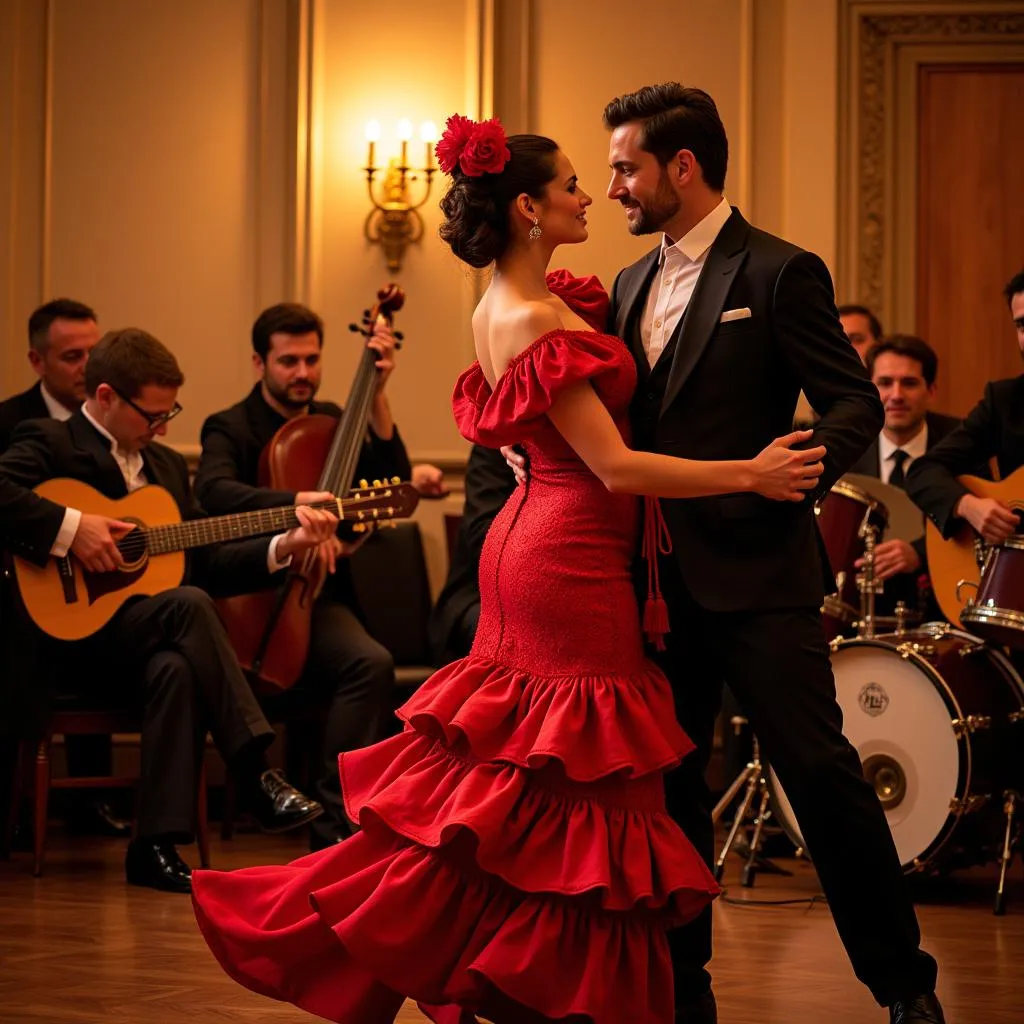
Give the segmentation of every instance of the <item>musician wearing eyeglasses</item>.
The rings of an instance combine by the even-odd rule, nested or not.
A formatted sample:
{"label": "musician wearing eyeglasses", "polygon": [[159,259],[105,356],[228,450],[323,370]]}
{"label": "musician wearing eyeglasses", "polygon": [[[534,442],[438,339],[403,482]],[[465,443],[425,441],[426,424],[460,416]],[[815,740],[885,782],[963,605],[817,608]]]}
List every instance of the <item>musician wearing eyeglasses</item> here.
{"label": "musician wearing eyeglasses", "polygon": [[[982,398],[959,427],[912,465],[907,477],[907,491],[916,504],[923,509],[945,538],[950,537],[964,519],[982,539],[991,544],[1000,544],[1019,531],[1022,517],[1007,501],[973,494],[957,479],[960,475],[977,473],[976,465],[994,458],[1003,481],[1024,464],[1024,378],[1024,374],[1017,377],[989,382]],[[1015,331],[1018,348],[1024,359],[1024,274],[1024,269],[1008,282],[1004,290]],[[1017,502],[1024,501],[1022,493],[1015,495]]]}
{"label": "musician wearing eyeglasses", "polygon": [[[296,303],[281,303],[264,310],[251,326],[252,362],[260,380],[242,401],[207,418],[201,433],[202,454],[195,482],[197,496],[211,514],[235,513],[321,498],[321,493],[268,486],[260,473],[261,456],[280,429],[310,415],[324,415],[340,421],[343,409],[333,402],[316,400],[323,376],[324,325],[317,313]],[[355,534],[345,533],[322,552],[329,561],[327,582],[311,612],[308,653],[298,681],[281,701],[289,708],[320,698],[329,702],[324,724],[323,765],[314,790],[326,813],[312,825],[311,846],[317,850],[352,834],[342,804],[336,755],[381,740],[390,722],[395,669],[392,655],[368,633],[361,620],[347,560],[359,544]],[[378,321],[366,343],[373,352],[375,371],[354,479],[410,479],[410,462],[387,400],[387,383],[394,366],[396,337],[387,325]],[[301,441],[289,450],[291,460],[305,459]],[[314,481],[321,476],[323,456],[312,467]],[[342,491],[353,485],[349,480],[339,483]]]}
{"label": "musician wearing eyeglasses", "polygon": [[[190,870],[175,847],[193,841],[196,792],[207,730],[238,780],[240,797],[265,831],[280,831],[300,826],[321,813],[320,806],[289,785],[278,771],[268,769],[264,751],[275,736],[239,667],[207,591],[232,593],[270,586],[289,560],[332,537],[338,521],[326,510],[297,509],[299,526],[268,540],[257,538],[192,549],[186,559],[185,585],[127,602],[93,636],[72,643],[46,639],[47,663],[58,691],[91,694],[142,708],[141,781],[136,837],[128,847],[125,872],[130,883],[172,891],[190,892]],[[123,499],[149,484],[158,485],[171,494],[184,521],[205,516],[192,494],[183,457],[157,441],[181,407],[176,399],[184,378],[172,353],[146,331],[128,329],[109,333],[93,349],[85,370],[86,401],[68,420],[38,419],[21,424],[0,461],[0,516],[11,552],[41,566],[70,552],[95,574],[124,567],[120,544],[129,544],[133,523],[92,516],[87,508],[65,507],[57,516],[51,504],[30,501],[25,490],[65,477],[88,485],[109,499]]]}

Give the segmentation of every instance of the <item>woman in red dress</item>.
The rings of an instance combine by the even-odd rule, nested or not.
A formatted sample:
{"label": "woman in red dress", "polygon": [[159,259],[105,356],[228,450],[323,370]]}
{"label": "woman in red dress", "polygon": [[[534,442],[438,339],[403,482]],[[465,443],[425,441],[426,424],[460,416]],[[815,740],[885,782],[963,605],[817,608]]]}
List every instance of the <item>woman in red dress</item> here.
{"label": "woman in red dress", "polygon": [[656,501],[643,508],[634,495],[685,497],[751,491],[779,500],[799,500],[821,472],[822,449],[790,450],[810,432],[783,437],[750,462],[691,462],[629,450],[627,410],[636,381],[633,359],[622,340],[603,333],[607,297],[596,281],[546,271],[556,245],[585,241],[587,197],[556,143],[534,135],[506,137],[496,120],[479,124],[454,116],[437,148],[439,163],[452,177],[441,235],[470,266],[496,268],[472,321],[479,360],[460,376],[454,395],[455,416],[465,438],[490,447],[522,442],[530,459],[530,481],[513,494],[488,533],[480,565],[481,616],[471,655],[437,672],[399,712],[405,730],[393,739],[339,757],[346,808],[361,830],[349,840],[286,865],[193,874],[194,905],[202,933],[225,970],[243,985],[341,1024],[388,1024],[410,997],[438,1024],[471,1024],[478,1015],[497,1024],[669,1024],[673,1019],[672,977],[665,931],[696,916],[719,891],[707,867],[665,810],[662,776],[693,747],[675,720],[669,683],[644,654],[642,631],[665,631],[655,575],[644,616],[638,610],[631,569],[642,526],[647,553],[664,541]]}

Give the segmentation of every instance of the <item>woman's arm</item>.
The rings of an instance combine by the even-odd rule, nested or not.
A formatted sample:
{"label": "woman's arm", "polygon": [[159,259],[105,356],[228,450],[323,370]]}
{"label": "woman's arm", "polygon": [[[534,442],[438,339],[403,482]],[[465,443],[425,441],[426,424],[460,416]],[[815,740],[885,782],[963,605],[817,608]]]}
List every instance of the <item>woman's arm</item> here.
{"label": "woman's arm", "polygon": [[609,491],[674,498],[690,498],[741,492],[755,492],[776,500],[802,501],[823,471],[824,446],[804,450],[792,450],[790,446],[809,439],[812,431],[798,431],[776,440],[754,459],[731,461],[699,461],[636,451],[627,447],[611,416],[589,382],[581,381],[566,388],[555,401],[548,415],[560,433]]}

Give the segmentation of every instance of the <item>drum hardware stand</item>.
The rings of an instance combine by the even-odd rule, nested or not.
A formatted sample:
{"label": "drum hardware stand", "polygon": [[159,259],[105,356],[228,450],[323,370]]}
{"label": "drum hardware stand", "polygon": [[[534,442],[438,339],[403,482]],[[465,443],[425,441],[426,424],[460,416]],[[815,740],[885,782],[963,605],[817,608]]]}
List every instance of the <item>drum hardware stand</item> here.
{"label": "drum hardware stand", "polygon": [[[741,876],[742,887],[752,887],[757,870],[788,876],[791,872],[760,856],[764,824],[770,816],[769,797],[765,768],[761,761],[759,741],[755,733],[752,737],[753,746],[751,760],[731,784],[716,805],[712,812],[712,822],[717,823],[742,788],[746,787],[728,835],[714,867],[714,876],[717,882],[721,880],[728,855],[737,843],[740,830],[751,816],[755,797],[759,797],[757,810],[752,819],[753,832],[749,845],[749,852]],[[737,735],[748,722],[743,716],[735,716],[729,721]]]}
{"label": "drum hardware stand", "polygon": [[865,545],[862,568],[855,577],[861,600],[861,617],[857,625],[857,637],[872,640],[875,636],[875,600],[877,595],[883,592],[884,585],[882,579],[876,579],[874,568],[874,553],[878,531],[870,523],[870,508],[864,515],[858,535],[864,539]]}
{"label": "drum hardware stand", "polygon": [[1017,833],[1014,829],[1014,816],[1017,809],[1017,804],[1021,799],[1021,795],[1011,789],[1004,792],[1004,812],[1006,816],[1006,825],[1001,856],[1001,867],[997,891],[994,904],[993,913],[999,917],[1005,914],[1007,901],[1005,885],[1007,872],[1013,857],[1018,837]]}

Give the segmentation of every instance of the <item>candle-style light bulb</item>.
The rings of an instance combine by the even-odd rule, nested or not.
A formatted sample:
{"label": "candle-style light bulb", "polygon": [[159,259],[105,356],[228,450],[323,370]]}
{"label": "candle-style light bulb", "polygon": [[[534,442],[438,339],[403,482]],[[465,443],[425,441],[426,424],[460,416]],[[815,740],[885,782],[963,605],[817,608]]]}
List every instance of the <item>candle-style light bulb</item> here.
{"label": "candle-style light bulb", "polygon": [[372,169],[375,165],[374,163],[375,151],[375,143],[380,139],[381,129],[380,122],[376,120],[372,120],[366,123],[365,134],[368,144],[368,161],[367,166]]}
{"label": "candle-style light bulb", "polygon": [[397,128],[397,135],[401,143],[401,155],[400,164],[403,168],[408,166],[407,153],[407,145],[413,134],[413,127],[411,121],[407,118],[403,118],[398,121]]}
{"label": "candle-style light bulb", "polygon": [[426,156],[425,169],[430,170],[434,169],[434,144],[437,139],[437,129],[436,124],[432,121],[425,121],[421,124],[420,131],[420,135],[426,146]]}

